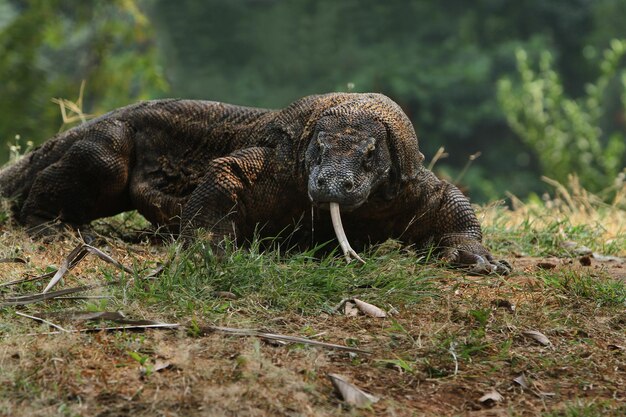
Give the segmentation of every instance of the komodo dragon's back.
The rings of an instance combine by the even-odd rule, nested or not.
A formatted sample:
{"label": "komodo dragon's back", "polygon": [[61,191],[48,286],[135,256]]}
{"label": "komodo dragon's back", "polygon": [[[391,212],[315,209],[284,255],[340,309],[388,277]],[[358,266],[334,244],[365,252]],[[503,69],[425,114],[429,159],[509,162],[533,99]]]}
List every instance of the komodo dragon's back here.
{"label": "komodo dragon's back", "polygon": [[[27,198],[39,190],[50,199],[61,197],[68,200],[79,199],[89,193],[90,184],[83,189],[74,187],[71,193],[65,193],[65,182],[110,182],[103,188],[114,189],[128,188],[128,193],[112,202],[102,197],[92,212],[80,213],[67,223],[79,224],[95,218],[131,209],[131,180],[138,189],[133,195],[136,202],[142,199],[141,192],[149,200],[158,189],[148,189],[161,183],[164,192],[170,189],[179,190],[172,195],[162,194],[161,206],[173,197],[185,197],[194,187],[210,159],[228,154],[245,145],[252,137],[242,134],[271,110],[231,105],[212,101],[167,99],[142,102],[115,110],[55,136],[0,171],[0,195],[12,199],[17,219],[26,224],[39,220],[37,214],[43,208],[40,202],[36,207]],[[87,162],[88,166],[79,167],[79,161]],[[57,213],[59,218],[68,217],[66,213]],[[41,217],[51,221],[50,215]],[[162,214],[156,221],[164,220]],[[174,174],[174,166],[179,174]]]}
{"label": "komodo dragon's back", "polygon": [[[140,103],[119,109],[58,135],[0,172],[0,195],[13,199],[16,219],[36,232],[43,232],[54,219],[77,227],[94,219],[135,209],[155,224],[190,237],[198,230],[206,230],[214,246],[228,237],[246,241],[255,235],[272,236],[287,233],[299,242],[320,243],[333,239],[330,215],[344,251],[353,251],[345,241],[345,231],[355,242],[372,243],[394,238],[415,246],[436,245],[445,258],[455,263],[489,265],[493,270],[506,271],[481,244],[482,236],[480,226],[467,198],[453,185],[439,179],[423,166],[417,138],[411,122],[398,105],[381,94],[332,93],[305,97],[280,110],[257,109],[207,101],[179,100],[159,100]],[[346,213],[343,232],[339,217],[339,207]]]}

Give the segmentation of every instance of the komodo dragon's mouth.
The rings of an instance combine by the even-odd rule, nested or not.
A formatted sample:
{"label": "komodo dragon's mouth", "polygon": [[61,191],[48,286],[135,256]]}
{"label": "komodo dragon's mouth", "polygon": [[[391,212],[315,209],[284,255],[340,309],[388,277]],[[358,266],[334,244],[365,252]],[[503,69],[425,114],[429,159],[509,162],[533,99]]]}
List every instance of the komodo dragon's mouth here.
{"label": "komodo dragon's mouth", "polygon": [[[366,262],[353,250],[348,241],[342,223],[340,212],[340,205],[336,202],[315,202],[314,205],[321,208],[330,210],[330,212],[334,231],[343,253],[348,263],[352,261],[352,256],[363,264]],[[361,206],[365,201],[364,199],[363,201],[353,205],[342,204],[341,207],[344,211],[351,211]],[[309,199],[313,200],[310,195],[309,194]]]}
{"label": "komodo dragon's mouth", "polygon": [[347,261],[347,262],[351,262],[352,258],[353,257],[359,261],[364,264],[365,262],[352,248],[349,243],[346,236],[342,223],[340,213],[340,207],[338,203],[332,202],[329,205],[332,222],[335,233],[341,248]]}

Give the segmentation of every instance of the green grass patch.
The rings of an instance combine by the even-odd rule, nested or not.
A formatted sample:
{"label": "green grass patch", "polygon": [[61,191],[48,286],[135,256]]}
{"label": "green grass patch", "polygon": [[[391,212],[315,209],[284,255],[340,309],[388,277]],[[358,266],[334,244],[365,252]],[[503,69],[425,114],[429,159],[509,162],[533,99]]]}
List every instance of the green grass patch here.
{"label": "green grass patch", "polygon": [[626,415],[626,405],[615,407],[611,404],[603,401],[595,402],[591,402],[577,401],[576,403],[568,404],[563,410],[553,411],[542,413],[542,417],[585,417],[612,416],[619,417]]}
{"label": "green grass patch", "polygon": [[585,247],[594,252],[604,255],[619,255],[626,245],[626,236],[618,236],[612,239],[604,240],[603,237],[606,233],[606,229],[600,223],[577,225],[573,224],[567,219],[555,219],[546,225],[540,224],[540,217],[532,219],[527,218],[514,227],[508,227],[497,222],[484,227],[487,246],[497,253],[515,253],[526,256],[542,257],[547,256],[568,257],[579,256],[581,250]]}
{"label": "green grass patch", "polygon": [[598,274],[593,274],[589,272],[567,268],[556,270],[543,270],[539,275],[545,284],[549,287],[557,290],[571,301],[579,299],[590,300],[598,306],[613,306],[626,305],[626,283],[622,280],[615,279],[602,273]]}
{"label": "green grass patch", "polygon": [[[136,280],[128,294],[132,298],[167,309],[174,307],[184,314],[201,312],[209,314],[221,313],[232,306],[243,306],[275,311],[288,311],[306,314],[329,312],[344,298],[355,297],[366,297],[368,301],[373,303],[410,305],[435,294],[434,281],[446,275],[446,271],[426,262],[424,258],[408,255],[399,249],[372,250],[366,254],[367,263],[363,265],[355,262],[348,264],[334,252],[325,253],[325,248],[321,246],[302,252],[281,253],[279,249],[261,250],[258,242],[253,243],[251,248],[234,248],[231,244],[219,259],[214,255],[205,242],[199,242],[183,251],[176,245],[171,246],[172,260],[157,280]],[[237,297],[237,301],[220,299],[219,292],[229,292]]]}

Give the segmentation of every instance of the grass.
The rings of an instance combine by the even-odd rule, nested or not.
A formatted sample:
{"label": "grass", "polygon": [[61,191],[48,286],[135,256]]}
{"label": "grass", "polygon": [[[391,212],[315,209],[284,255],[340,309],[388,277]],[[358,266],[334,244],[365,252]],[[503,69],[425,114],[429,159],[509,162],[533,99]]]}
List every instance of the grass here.
{"label": "grass", "polygon": [[[225,304],[215,296],[221,292],[230,292],[240,299],[244,299],[248,309],[253,305],[261,312],[272,311],[276,313],[291,311],[301,314],[329,313],[342,299],[355,296],[366,297],[374,302],[411,304],[418,302],[424,297],[433,296],[433,280],[445,273],[433,266],[424,264],[424,259],[403,254],[398,247],[380,248],[368,254],[370,261],[365,266],[354,263],[348,265],[334,253],[318,255],[321,248],[315,248],[307,252],[282,255],[278,250],[271,250],[261,253],[256,245],[249,249],[232,249],[220,262],[211,254],[204,242],[200,242],[173,259],[160,278],[147,283],[136,280],[129,294],[138,299],[156,302],[166,310],[178,309],[183,315],[204,307],[207,314],[213,311],[220,313]],[[237,306],[237,302],[227,303]]]}
{"label": "grass", "polygon": [[[477,277],[443,267],[390,241],[365,253],[366,265],[348,264],[327,246],[303,252],[261,251],[261,241],[246,249],[230,248],[219,262],[201,241],[184,250],[176,242],[128,239],[136,228],[145,227],[141,218],[130,213],[98,223],[103,236],[95,245],[135,271],[126,274],[94,257],[87,257],[59,283],[58,288],[118,280],[122,282],[86,294],[108,298],[58,300],[0,309],[0,415],[48,415],[87,416],[126,415],[448,415],[572,416],[623,415],[626,383],[626,244],[626,216],[621,199],[604,205],[572,186],[566,198],[560,189],[555,198],[516,204],[513,210],[497,205],[479,208],[487,243],[499,258],[510,260],[515,269],[513,275]],[[74,236],[49,244],[30,240],[21,229],[4,222],[0,256],[25,259],[26,263],[0,263],[2,282],[55,269],[78,243]],[[123,311],[130,318],[182,323],[182,329],[37,335],[56,329],[15,314],[19,312],[45,318],[69,330],[116,324],[108,321],[92,323],[71,320],[67,312],[106,311]],[[371,354],[342,352],[297,343],[286,345],[250,337],[236,337],[208,331],[210,325],[252,328],[368,350]],[[326,374],[341,373],[360,388],[382,398],[367,409],[352,409],[336,398]],[[392,313],[388,318],[347,317],[334,309],[342,300],[356,297]],[[46,282],[41,280],[0,289],[2,297],[41,291]],[[495,389],[505,398],[499,402],[479,402],[480,397]],[[551,343],[544,346],[525,334],[530,330],[541,332]],[[588,267],[580,263],[582,245],[595,253]],[[159,263],[166,263],[160,274],[145,278]],[[524,387],[513,381],[522,374],[529,383]]]}

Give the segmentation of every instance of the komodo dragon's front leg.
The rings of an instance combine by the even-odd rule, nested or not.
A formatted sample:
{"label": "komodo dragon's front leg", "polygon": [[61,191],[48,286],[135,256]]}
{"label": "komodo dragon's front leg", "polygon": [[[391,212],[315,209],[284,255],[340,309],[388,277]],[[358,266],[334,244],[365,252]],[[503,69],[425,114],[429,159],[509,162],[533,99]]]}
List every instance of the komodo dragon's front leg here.
{"label": "komodo dragon's front leg", "polygon": [[181,223],[181,234],[184,239],[192,238],[196,229],[203,229],[210,234],[211,240],[215,247],[219,247],[224,238],[250,238],[258,221],[271,222],[275,217],[277,196],[283,184],[279,184],[276,178],[276,167],[273,148],[253,147],[234,152],[228,156],[212,160],[202,181],[193,192],[183,208]]}
{"label": "komodo dragon's front leg", "polygon": [[443,186],[442,191],[441,204],[437,213],[435,224],[439,240],[438,245],[442,251],[442,257],[450,263],[460,265],[475,265],[471,268],[478,273],[490,273],[509,274],[511,267],[504,261],[495,261],[489,251],[482,244],[482,234],[479,222],[468,200],[456,186],[442,181]]}

